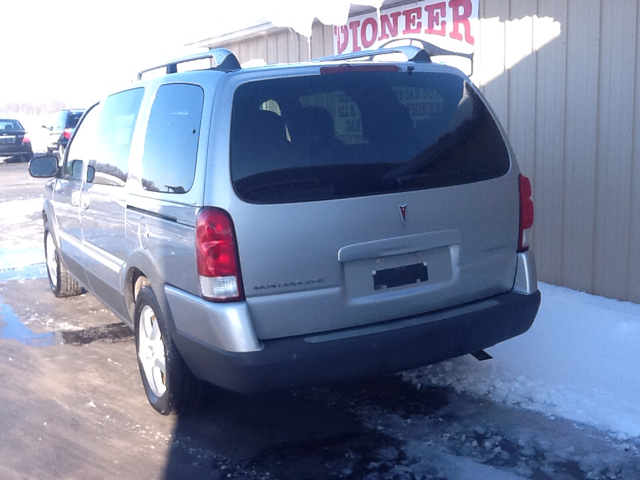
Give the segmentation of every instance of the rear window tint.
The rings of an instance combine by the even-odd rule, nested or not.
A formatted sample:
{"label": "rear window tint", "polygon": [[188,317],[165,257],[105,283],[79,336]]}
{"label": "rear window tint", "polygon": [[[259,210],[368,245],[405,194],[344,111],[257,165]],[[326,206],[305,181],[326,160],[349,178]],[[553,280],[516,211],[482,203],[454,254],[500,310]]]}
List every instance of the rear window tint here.
{"label": "rear window tint", "polygon": [[24,130],[24,127],[17,120],[7,119],[0,119],[0,130]]}
{"label": "rear window tint", "polygon": [[69,128],[75,128],[77,125],[79,121],[82,116],[83,112],[74,112],[69,114],[67,121],[66,127]]}
{"label": "rear window tint", "polygon": [[442,187],[491,179],[505,174],[509,168],[508,150],[495,121],[471,86],[458,76],[444,73],[355,72],[341,74],[298,77],[249,82],[238,87],[234,95],[230,147],[231,175],[235,190],[241,198],[254,203],[285,203],[322,200]]}

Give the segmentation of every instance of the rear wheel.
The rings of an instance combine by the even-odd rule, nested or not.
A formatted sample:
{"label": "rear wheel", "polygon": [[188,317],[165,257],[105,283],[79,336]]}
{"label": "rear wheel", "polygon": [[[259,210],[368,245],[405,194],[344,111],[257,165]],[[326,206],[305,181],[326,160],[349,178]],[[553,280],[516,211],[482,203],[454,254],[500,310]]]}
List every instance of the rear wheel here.
{"label": "rear wheel", "polygon": [[194,376],[180,355],[170,335],[168,325],[154,293],[150,287],[144,287],[138,294],[134,313],[136,348],[139,367],[145,392],[150,404],[155,410],[164,415],[184,413],[195,409],[198,405],[202,396],[202,382]]}
{"label": "rear wheel", "polygon": [[83,288],[69,273],[65,265],[60,259],[55,243],[49,229],[48,224],[45,225],[44,240],[45,254],[47,271],[50,287],[56,297],[67,297],[82,294]]}

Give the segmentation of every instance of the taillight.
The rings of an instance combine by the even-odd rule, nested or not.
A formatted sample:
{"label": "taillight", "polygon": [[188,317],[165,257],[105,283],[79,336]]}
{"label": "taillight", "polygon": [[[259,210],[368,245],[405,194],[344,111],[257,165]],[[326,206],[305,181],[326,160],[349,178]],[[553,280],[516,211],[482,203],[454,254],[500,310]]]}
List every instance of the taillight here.
{"label": "taillight", "polygon": [[529,242],[527,236],[528,230],[533,226],[534,220],[534,206],[531,197],[532,193],[532,189],[530,181],[527,177],[521,174],[519,178],[520,208],[520,220],[519,231],[518,252],[526,252],[529,248]]}
{"label": "taillight", "polygon": [[70,139],[71,135],[72,135],[73,129],[71,128],[65,128],[63,132],[63,137],[66,139]]}
{"label": "taillight", "polygon": [[228,213],[220,209],[207,207],[202,209],[198,215],[196,225],[196,257],[201,291],[203,298],[213,301],[232,301],[245,299],[242,287],[236,241],[234,228],[232,220]]}
{"label": "taillight", "polygon": [[22,141],[22,145],[23,144],[31,143],[30,139],[26,136],[24,136]]}

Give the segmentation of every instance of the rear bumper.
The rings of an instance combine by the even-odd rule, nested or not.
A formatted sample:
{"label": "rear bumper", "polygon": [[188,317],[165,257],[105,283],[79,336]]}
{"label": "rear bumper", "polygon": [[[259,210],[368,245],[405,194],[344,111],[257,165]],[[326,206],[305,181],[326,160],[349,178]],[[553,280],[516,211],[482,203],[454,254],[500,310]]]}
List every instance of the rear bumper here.
{"label": "rear bumper", "polygon": [[0,157],[5,157],[23,155],[32,155],[32,148],[31,144],[27,144],[23,145],[0,145]]}
{"label": "rear bumper", "polygon": [[180,331],[174,332],[174,339],[184,359],[197,377],[225,388],[245,393],[288,389],[343,381],[401,371],[438,362],[484,349],[526,332],[533,323],[540,304],[540,292],[536,291],[528,295],[510,292],[462,306],[381,324],[320,334],[264,341],[262,350],[237,353],[220,350]]}

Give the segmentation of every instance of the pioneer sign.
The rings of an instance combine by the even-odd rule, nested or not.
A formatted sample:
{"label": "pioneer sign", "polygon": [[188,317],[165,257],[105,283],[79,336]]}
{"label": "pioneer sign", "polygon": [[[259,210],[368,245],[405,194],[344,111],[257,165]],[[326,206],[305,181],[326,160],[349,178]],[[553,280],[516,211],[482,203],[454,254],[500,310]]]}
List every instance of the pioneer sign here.
{"label": "pioneer sign", "polygon": [[418,2],[386,9],[379,13],[375,12],[350,18],[346,25],[334,27],[334,53],[341,54],[377,48],[392,41],[411,38],[424,40],[440,47],[460,53],[473,53],[477,41],[478,15],[478,0],[450,0],[446,1],[426,0]]}

